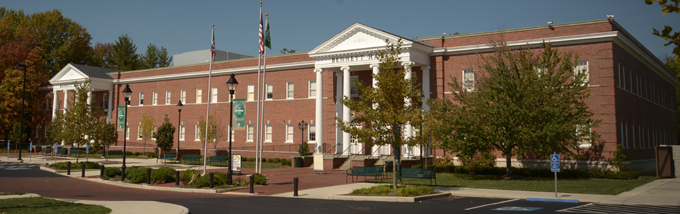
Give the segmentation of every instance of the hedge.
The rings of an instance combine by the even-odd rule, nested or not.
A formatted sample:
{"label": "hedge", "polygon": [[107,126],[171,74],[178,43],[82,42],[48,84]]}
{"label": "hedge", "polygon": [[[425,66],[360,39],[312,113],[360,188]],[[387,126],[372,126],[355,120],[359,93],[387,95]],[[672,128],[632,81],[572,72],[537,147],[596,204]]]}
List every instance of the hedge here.
{"label": "hedge", "polygon": [[[636,179],[641,175],[637,172],[633,171],[620,171],[616,172],[612,171],[594,171],[570,169],[562,169],[558,176],[560,178],[591,178],[614,179],[620,179],[625,180],[632,179]],[[428,165],[427,168],[434,169],[439,173],[471,174],[486,175],[504,175],[506,172],[506,168],[500,167],[483,167],[461,166],[455,166],[449,165],[445,166],[437,165]],[[553,177],[554,173],[549,169],[518,168],[513,167],[512,170],[513,175],[528,177]],[[411,168],[419,168],[419,165],[415,165]]]}
{"label": "hedge", "polygon": [[158,169],[152,169],[151,176],[152,183],[153,182],[159,184],[173,182],[175,181],[175,170],[171,168],[167,167],[162,167]]}
{"label": "hedge", "polygon": [[[82,165],[82,163],[85,163],[85,168],[88,169],[100,169],[101,166],[97,163],[93,162],[80,162],[78,163],[71,163],[71,169],[81,169]],[[49,167],[57,169],[61,169],[61,170],[69,168],[68,167],[68,163],[66,162],[59,162],[57,163],[56,163],[49,165]]]}

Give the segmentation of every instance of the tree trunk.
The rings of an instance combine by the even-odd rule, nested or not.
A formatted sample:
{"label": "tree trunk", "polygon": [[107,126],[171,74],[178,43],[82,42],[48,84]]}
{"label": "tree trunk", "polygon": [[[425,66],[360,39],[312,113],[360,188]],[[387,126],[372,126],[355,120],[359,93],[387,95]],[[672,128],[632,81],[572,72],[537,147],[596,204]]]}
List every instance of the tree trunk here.
{"label": "tree trunk", "polygon": [[506,176],[512,176],[511,165],[511,152],[506,152]]}

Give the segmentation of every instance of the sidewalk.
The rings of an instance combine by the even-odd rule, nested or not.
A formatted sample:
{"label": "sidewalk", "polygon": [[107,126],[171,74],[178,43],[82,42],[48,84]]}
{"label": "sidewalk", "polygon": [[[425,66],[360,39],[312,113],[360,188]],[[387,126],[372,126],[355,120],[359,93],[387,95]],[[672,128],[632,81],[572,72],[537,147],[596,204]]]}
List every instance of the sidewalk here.
{"label": "sidewalk", "polygon": [[[109,214],[135,214],[158,213],[183,214],[188,214],[189,210],[185,207],[178,205],[167,203],[152,201],[103,201],[81,200],[55,199],[59,200],[77,203],[103,206],[111,209],[113,211]],[[37,197],[41,197],[39,194],[28,193],[23,195],[10,195],[0,196],[0,200],[5,199],[16,198]]]}

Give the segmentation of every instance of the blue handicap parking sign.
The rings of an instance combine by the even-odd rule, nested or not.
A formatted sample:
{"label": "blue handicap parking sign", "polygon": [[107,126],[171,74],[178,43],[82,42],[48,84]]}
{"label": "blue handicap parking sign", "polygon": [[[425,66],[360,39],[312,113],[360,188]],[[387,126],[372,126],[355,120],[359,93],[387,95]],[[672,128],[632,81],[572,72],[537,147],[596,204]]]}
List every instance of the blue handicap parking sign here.
{"label": "blue handicap parking sign", "polygon": [[554,167],[559,167],[560,165],[560,160],[558,159],[560,159],[558,154],[551,154],[550,157],[551,166]]}
{"label": "blue handicap parking sign", "polygon": [[553,167],[552,169],[551,167],[551,172],[560,172],[560,168],[558,167]]}

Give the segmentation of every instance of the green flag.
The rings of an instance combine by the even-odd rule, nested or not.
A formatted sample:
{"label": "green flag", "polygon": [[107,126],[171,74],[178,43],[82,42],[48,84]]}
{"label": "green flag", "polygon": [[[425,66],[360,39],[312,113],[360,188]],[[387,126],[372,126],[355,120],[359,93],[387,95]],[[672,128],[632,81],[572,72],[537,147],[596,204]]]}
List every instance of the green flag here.
{"label": "green flag", "polygon": [[269,25],[268,16],[266,20],[267,22],[267,24],[265,34],[265,38],[264,45],[270,49],[271,49],[271,43],[270,34]]}

